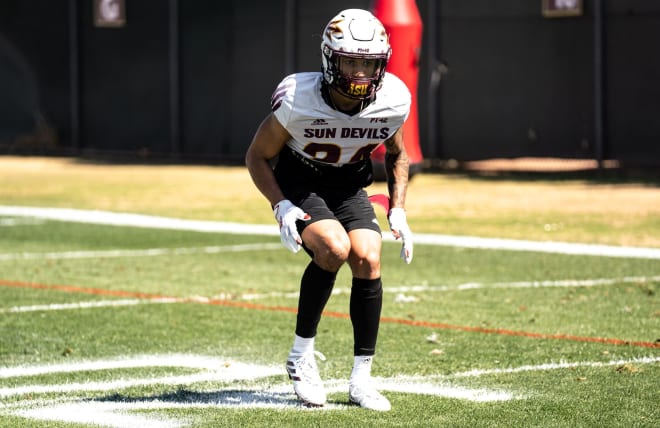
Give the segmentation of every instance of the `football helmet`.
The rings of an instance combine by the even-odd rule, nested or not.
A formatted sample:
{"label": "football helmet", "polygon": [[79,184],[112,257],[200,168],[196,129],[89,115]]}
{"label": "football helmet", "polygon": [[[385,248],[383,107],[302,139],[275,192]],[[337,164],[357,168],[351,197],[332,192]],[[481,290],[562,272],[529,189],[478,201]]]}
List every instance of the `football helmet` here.
{"label": "football helmet", "polygon": [[[346,97],[362,100],[373,97],[375,93],[380,87],[387,63],[391,55],[391,49],[387,32],[381,22],[371,12],[361,9],[347,9],[342,11],[330,20],[323,31],[321,47],[323,81]],[[359,77],[341,73],[340,64],[342,57],[376,60],[377,66],[372,76]]]}

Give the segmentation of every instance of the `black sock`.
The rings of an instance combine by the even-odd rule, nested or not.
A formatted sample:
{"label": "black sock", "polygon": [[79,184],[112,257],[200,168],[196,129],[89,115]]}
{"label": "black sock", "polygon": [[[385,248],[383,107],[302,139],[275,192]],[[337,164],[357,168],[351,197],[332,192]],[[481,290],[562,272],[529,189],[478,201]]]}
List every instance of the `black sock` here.
{"label": "black sock", "polygon": [[350,315],[353,326],[354,338],[354,355],[358,356],[370,356],[375,354],[375,350],[378,333],[382,303],[382,284],[380,278],[374,279],[367,279],[353,278],[350,302]]}
{"label": "black sock", "polygon": [[307,267],[301,279],[300,294],[298,305],[298,312],[295,333],[299,336],[305,338],[315,337],[322,313],[327,302],[331,294],[337,274],[337,272],[330,272],[322,269],[312,260]]}

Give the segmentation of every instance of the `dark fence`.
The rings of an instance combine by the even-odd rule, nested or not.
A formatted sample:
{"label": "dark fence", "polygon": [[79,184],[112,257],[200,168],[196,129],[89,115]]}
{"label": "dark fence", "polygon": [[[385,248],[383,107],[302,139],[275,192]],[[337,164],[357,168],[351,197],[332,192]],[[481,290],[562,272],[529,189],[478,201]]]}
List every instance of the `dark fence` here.
{"label": "dark fence", "polygon": [[[270,94],[279,80],[288,72],[318,70],[320,33],[327,20],[341,9],[351,7],[371,8],[371,1],[314,2],[290,0],[219,1],[213,0],[113,0],[125,6],[125,14],[116,26],[96,20],[95,8],[102,0],[2,0],[0,10],[0,153],[57,154],[117,156],[150,160],[168,159],[239,163],[255,129],[268,110]],[[542,5],[552,0],[418,0],[417,5],[424,25],[418,97],[420,145],[426,159],[463,161],[505,157],[541,157],[615,159],[629,165],[660,166],[660,55],[660,2],[652,0],[579,0],[580,12],[576,16],[550,17],[542,14]]]}

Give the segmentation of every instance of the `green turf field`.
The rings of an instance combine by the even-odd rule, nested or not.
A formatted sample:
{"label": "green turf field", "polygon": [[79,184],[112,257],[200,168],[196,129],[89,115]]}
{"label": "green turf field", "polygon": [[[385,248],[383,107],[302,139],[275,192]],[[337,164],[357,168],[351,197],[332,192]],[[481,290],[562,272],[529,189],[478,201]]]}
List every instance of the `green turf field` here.
{"label": "green turf field", "polygon": [[[480,249],[454,245],[416,244],[414,262],[408,266],[398,259],[399,245],[387,240],[383,250],[384,308],[373,374],[394,408],[388,413],[371,412],[348,405],[347,384],[352,362],[352,337],[348,309],[350,278],[346,269],[342,269],[317,337],[317,348],[327,359],[318,363],[330,397],[324,409],[306,409],[297,404],[283,366],[292,340],[299,277],[308,260],[305,254],[289,254],[274,235],[220,233],[60,221],[28,216],[0,215],[0,427],[180,427],[256,426],[417,427],[655,427],[660,425],[660,308],[657,295],[660,283],[660,260],[656,257],[604,256],[518,250]],[[30,198],[29,206],[65,206],[63,199],[51,204]],[[149,214],[169,214],[151,206]],[[21,205],[20,194],[10,205]],[[644,233],[660,235],[659,228]]]}

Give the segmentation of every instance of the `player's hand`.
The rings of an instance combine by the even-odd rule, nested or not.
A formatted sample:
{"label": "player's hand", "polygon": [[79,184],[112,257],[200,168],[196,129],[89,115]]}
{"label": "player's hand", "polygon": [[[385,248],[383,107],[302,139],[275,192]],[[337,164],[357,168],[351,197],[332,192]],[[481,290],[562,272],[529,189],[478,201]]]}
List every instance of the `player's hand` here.
{"label": "player's hand", "polygon": [[297,229],[296,224],[296,220],[309,220],[311,217],[298,207],[294,205],[291,201],[285,199],[275,204],[273,211],[280,228],[280,235],[282,244],[288,249],[294,253],[296,253],[301,249],[302,241]]}
{"label": "player's hand", "polygon": [[406,213],[403,208],[391,208],[388,214],[388,221],[392,232],[396,240],[400,238],[402,241],[401,258],[408,264],[410,263],[413,257],[413,244],[412,233],[407,223]]}

